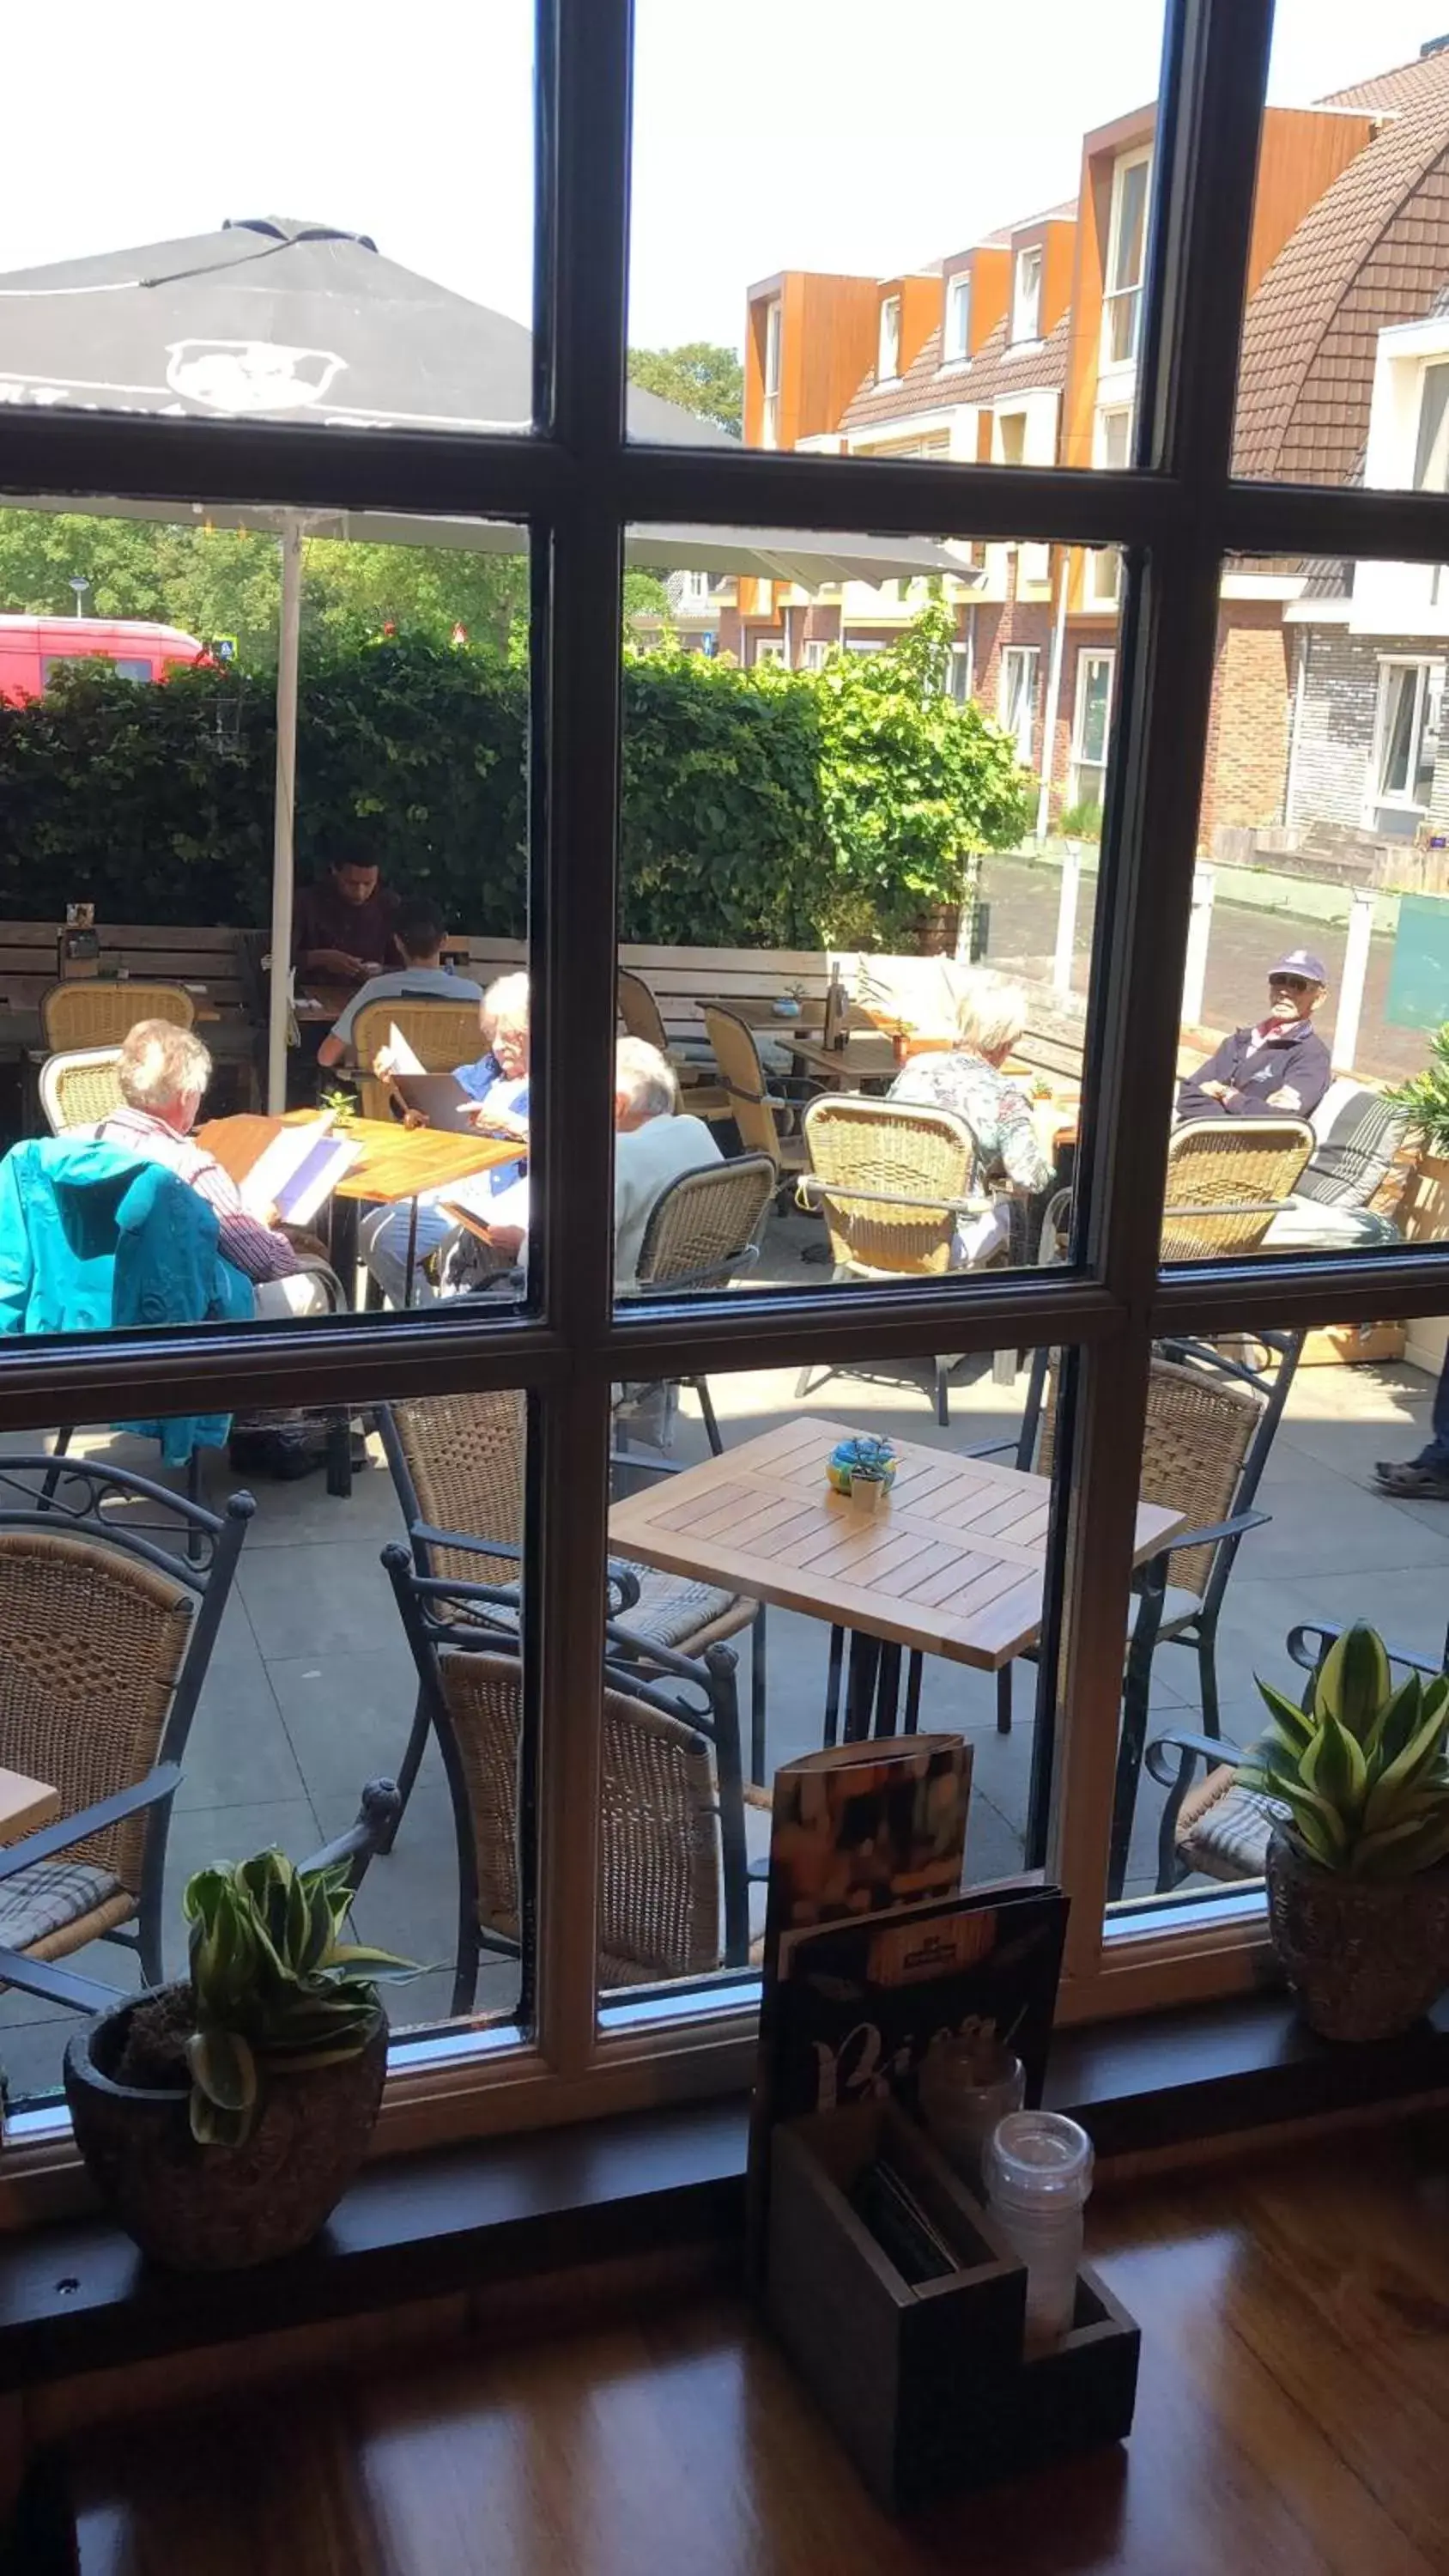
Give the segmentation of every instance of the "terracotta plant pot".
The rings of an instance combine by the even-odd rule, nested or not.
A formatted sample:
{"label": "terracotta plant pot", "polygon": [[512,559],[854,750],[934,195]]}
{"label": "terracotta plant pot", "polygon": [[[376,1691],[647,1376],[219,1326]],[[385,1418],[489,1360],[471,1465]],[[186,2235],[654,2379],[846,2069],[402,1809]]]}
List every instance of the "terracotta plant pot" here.
{"label": "terracotta plant pot", "polygon": [[1271,1836],[1267,1859],[1269,1917],[1275,1951],[1297,1993],[1306,2021],[1319,2034],[1332,2040],[1363,2041],[1392,2037],[1425,2013],[1449,1983],[1449,1864],[1399,1881],[1359,1879],[1325,1869],[1303,1856],[1280,1829]]}
{"label": "terracotta plant pot", "polygon": [[374,2125],[385,2076],[388,2032],[385,2015],[359,2055],[322,2069],[265,2078],[265,2098],[253,2132],[242,2148],[200,2147],[190,2133],[187,2090],[146,2088],[115,2082],[108,2071],[120,2061],[130,2016],[141,1998],[132,1998],[100,2016],[69,2042],[63,2081],[78,2146],[103,2202],[146,2254],[175,2270],[204,2271],[250,2267],[296,2251],[316,2236],[360,2166]]}

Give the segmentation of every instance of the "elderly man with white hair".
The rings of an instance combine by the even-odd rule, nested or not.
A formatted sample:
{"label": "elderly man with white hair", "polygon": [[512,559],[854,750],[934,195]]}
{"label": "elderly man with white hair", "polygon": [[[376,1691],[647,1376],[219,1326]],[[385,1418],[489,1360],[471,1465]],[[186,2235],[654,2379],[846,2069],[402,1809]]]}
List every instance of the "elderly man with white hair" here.
{"label": "elderly man with white hair", "polygon": [[[527,1188],[523,1152],[518,1159],[499,1166],[470,1183],[419,1194],[415,1237],[408,1204],[380,1208],[364,1220],[360,1233],[361,1252],[374,1279],[394,1306],[430,1303],[436,1293],[422,1265],[456,1239],[459,1229],[438,1203],[444,1195],[483,1222],[521,1231],[526,1227]],[[455,1080],[477,1102],[474,1121],[487,1136],[515,1136],[526,1150],[528,1135],[529,981],[520,971],[495,980],[482,996],[480,1022],[486,1045],[478,1060],[455,1068]],[[386,1047],[374,1058],[374,1070],[384,1079],[396,1069]],[[411,1237],[415,1264],[412,1299],[408,1297],[407,1254]]]}
{"label": "elderly man with white hair", "polygon": [[278,1226],[261,1221],[246,1209],[240,1190],[218,1161],[194,1140],[191,1133],[213,1069],[209,1051],[192,1031],[160,1019],[136,1023],[122,1045],[116,1073],[123,1103],[98,1128],[99,1141],[168,1167],[212,1207],[219,1221],[219,1249],[223,1258],[252,1281],[256,1314],[265,1318],[334,1312],[342,1303],[341,1287],[326,1264],[300,1251]]}
{"label": "elderly man with white hair", "polygon": [[[646,1041],[627,1036],[617,1042],[614,1106],[614,1283],[616,1296],[636,1289],[638,1261],[651,1213],[664,1190],[684,1173],[719,1163],[723,1157],[708,1124],[692,1115],[678,1113],[678,1086],[666,1057]],[[524,1183],[509,1193],[505,1212],[478,1227],[485,1210],[470,1206],[472,1240],[482,1233],[492,1254],[506,1264],[526,1259],[527,1212]],[[447,1269],[445,1293],[476,1284],[488,1286],[488,1278],[476,1279],[472,1241],[462,1243]],[[453,1205],[463,1200],[462,1190],[449,1193]]]}
{"label": "elderly man with white hair", "polygon": [[[950,1050],[911,1058],[891,1087],[889,1097],[896,1102],[948,1109],[963,1118],[976,1144],[969,1184],[972,1194],[985,1194],[1004,1181],[1025,1194],[1043,1191],[1053,1179],[1053,1169],[1043,1152],[1026,1097],[1000,1069],[1025,1032],[1028,1006],[1022,988],[990,973],[972,975],[957,1006],[955,1044]],[[1011,1201],[1004,1193],[990,1209],[957,1225],[957,1256],[962,1266],[974,1267],[1011,1248]]]}

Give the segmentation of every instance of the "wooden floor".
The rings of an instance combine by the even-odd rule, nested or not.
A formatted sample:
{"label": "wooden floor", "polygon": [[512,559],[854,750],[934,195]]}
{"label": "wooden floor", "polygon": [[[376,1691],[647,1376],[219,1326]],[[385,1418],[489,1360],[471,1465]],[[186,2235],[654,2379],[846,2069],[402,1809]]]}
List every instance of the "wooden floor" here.
{"label": "wooden floor", "polygon": [[397,2378],[298,2390],[76,2446],[80,2576],[676,2576],[1093,2576],[1443,2576],[1449,2569],[1449,2123],[1414,2133],[1302,2145],[1270,2161],[1124,2189],[1094,2210],[1089,2246],[1144,2330],[1137,2426],[1129,2446],[966,2501],[909,2528],[892,2527],[873,2508],[780,2360],[741,2308],[725,2302],[619,2323],[611,2330],[399,2371]]}

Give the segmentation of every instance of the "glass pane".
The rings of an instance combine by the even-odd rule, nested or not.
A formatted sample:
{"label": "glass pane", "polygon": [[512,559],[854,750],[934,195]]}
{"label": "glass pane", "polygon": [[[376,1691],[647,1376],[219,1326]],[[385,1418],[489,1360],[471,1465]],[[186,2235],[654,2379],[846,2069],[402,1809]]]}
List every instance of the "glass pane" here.
{"label": "glass pane", "polygon": [[[106,1213],[110,1233],[84,1281],[38,1266],[12,1278],[0,1306],[0,1333],[354,1312],[478,1288],[515,1300],[526,1259],[527,965],[528,565],[521,530],[480,520],[425,521],[246,509],[167,522],[102,500],[83,513],[63,506],[0,510],[0,800],[7,822],[0,876],[0,1143],[14,1229],[20,1190],[111,1190],[119,1154],[172,1176],[154,1203]],[[159,1302],[122,1253],[138,1226],[166,1230],[174,1190],[191,1267],[168,1261]],[[294,747],[291,833],[277,787],[278,722]],[[288,646],[298,654],[294,734],[284,671]],[[291,969],[270,970],[279,934]]]}
{"label": "glass pane", "polygon": [[[123,117],[128,147],[122,155],[71,149],[62,175],[54,154],[51,51],[41,23],[16,32],[6,65],[15,218],[6,227],[0,402],[241,420],[333,422],[352,427],[522,432],[532,421],[533,13],[528,0],[494,0],[478,13],[424,6],[384,74],[369,49],[339,46],[331,23],[299,13],[288,22],[285,99],[271,49],[237,46],[225,18],[195,18],[164,0],[138,50],[136,27],[113,15],[97,20],[67,66],[69,134],[109,134]],[[488,149],[477,151],[477,101],[487,99]],[[224,149],[205,102],[226,101]]]}
{"label": "glass pane", "polygon": [[[633,1610],[611,1632],[606,1752],[604,1999],[634,1987],[748,1974],[748,1944],[763,1928],[764,1878],[748,1873],[769,1851],[769,1785],[780,1764],[854,1736],[935,1730],[965,1734],[974,1764],[964,1867],[967,1885],[1018,1872],[1026,1865],[1031,1833],[1038,1637],[1051,1503],[1050,1456],[1027,1465],[1018,1448],[1033,1385],[1030,1356],[1011,1351],[967,1359],[720,1373],[690,1384],[626,1388],[616,1421],[612,1545],[643,1579],[655,1638],[667,1616],[682,1661],[654,1677],[687,1725],[719,1729],[698,1777],[648,1781],[637,1749],[650,1719],[628,1659]],[[895,1481],[874,1512],[830,1487],[826,1470],[840,1441],[888,1442]],[[1037,1768],[1038,1834],[1046,1791],[1046,1746]]]}
{"label": "glass pane", "polygon": [[[1446,649],[1435,567],[1390,562],[1239,558],[1222,575],[1212,718],[1181,1023],[1180,1088],[1164,1258],[1313,1251],[1324,1259],[1449,1238],[1449,777],[1440,733]],[[1392,1304],[1383,1324],[1412,1355],[1429,1329]],[[1265,1161],[1236,1130],[1244,1118],[1279,1122],[1279,1134],[1259,1138]],[[1185,1212],[1231,1200],[1240,1210],[1196,1228]]]}
{"label": "glass pane", "polygon": [[[680,9],[673,0],[639,0],[636,29],[629,339],[635,437],[678,443],[742,436],[748,445],[827,453],[909,454],[928,423],[932,454],[972,462],[1002,457],[992,420],[1027,399],[1032,422],[1021,462],[1091,466],[1099,372],[1130,392],[1136,358],[1163,20],[1162,0],[1123,0],[1105,13],[1054,0],[1000,13],[923,0],[899,15],[884,49],[877,17],[853,0],[797,0],[784,12],[762,0]],[[681,179],[680,137],[690,166],[730,170],[729,222],[680,223],[690,183]],[[971,150],[961,155],[962,102],[969,102]],[[884,135],[910,135],[909,149],[882,151]],[[761,115],[760,65],[768,65],[768,113]]]}
{"label": "glass pane", "polygon": [[1267,1726],[1259,1679],[1299,1701],[1325,1632],[1362,1617],[1392,1644],[1438,1667],[1444,1652],[1449,1533],[1442,1510],[1373,1490],[1374,1460],[1411,1457],[1429,1438],[1434,1379],[1425,1369],[1398,1362],[1346,1366],[1324,1331],[1276,1335],[1276,1347],[1248,1335],[1157,1346],[1152,1366],[1141,1491],[1182,1512],[1187,1528],[1211,1526],[1250,1511],[1264,1516],[1235,1540],[1174,1549],[1139,1575],[1126,1677],[1113,1893],[1137,1900],[1157,1894],[1190,1927],[1195,1909],[1231,1889],[1250,1890],[1259,1903],[1268,1821],[1260,1804],[1233,1783],[1232,1762]]}
{"label": "glass pane", "polygon": [[[1094,594],[1080,548],[642,525],[628,531],[620,938],[616,1286],[620,1296],[750,1286],[819,1288],[821,1264],[843,1285],[1061,1258],[1050,1205],[1070,1183],[1078,1124],[1118,608]],[[870,1181],[902,1203],[897,1218],[871,1196]]]}
{"label": "glass pane", "polygon": [[[431,1398],[343,1420],[312,1409],[9,1435],[0,1442],[0,1738],[5,1768],[55,1791],[54,1813],[74,1815],[174,1758],[184,1775],[173,1803],[79,1849],[85,1872],[57,1892],[67,1908],[65,1966],[123,1994],[142,1982],[142,1956],[167,1977],[185,1969],[184,1888],[194,1870],[277,1846],[300,1864],[350,1831],[370,1781],[396,1781],[407,1794],[389,1849],[385,1809],[352,1915],[356,1937],[422,1964],[424,1975],[381,1988],[395,2034],[457,2024],[508,2032],[520,2009],[518,1874],[532,1867],[519,1842],[517,1781],[531,1770],[516,1643],[526,1445],[525,1398],[508,1393]],[[0,2047],[11,2103],[55,2093],[76,2013],[12,1984],[0,1998]],[[145,1678],[166,1663],[170,1617],[156,1625],[156,1576],[188,1605],[220,1586],[226,1604],[208,1661],[203,1640],[185,1653],[175,1690]],[[431,1630],[467,1616],[491,1654],[486,1687],[446,1670],[460,1650]],[[480,1947],[459,1941],[459,1865],[477,1880]],[[407,1566],[490,1589],[466,1601],[415,1590]],[[457,1546],[406,1541],[419,1520],[460,1535]],[[165,1856],[154,1908],[143,1875],[148,1853]],[[380,1552],[401,1542],[402,1564],[385,1571]],[[421,1670],[430,1719],[417,1726]],[[351,1493],[331,1490],[349,1463]]]}
{"label": "glass pane", "polygon": [[1449,266],[1440,163],[1449,135],[1449,58],[1412,10],[1396,7],[1368,18],[1305,0],[1283,0],[1275,12],[1269,97],[1262,128],[1238,394],[1235,469],[1244,477],[1313,484],[1443,488],[1441,364],[1449,354],[1449,320],[1440,312]]}

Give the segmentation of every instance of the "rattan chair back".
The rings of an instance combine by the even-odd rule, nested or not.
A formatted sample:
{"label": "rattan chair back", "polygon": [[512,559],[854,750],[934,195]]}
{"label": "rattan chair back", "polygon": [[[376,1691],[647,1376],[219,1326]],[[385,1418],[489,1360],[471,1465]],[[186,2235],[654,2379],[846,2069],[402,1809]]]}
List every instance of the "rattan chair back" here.
{"label": "rattan chair back", "polygon": [[[602,1734],[599,1971],[602,1985],[617,1986],[708,1972],[718,1964],[721,1950],[722,1888],[716,1787],[708,1742],[688,1726],[606,1680]],[[476,1854],[479,1928],[510,1945],[520,1938],[518,1827],[522,1680],[518,1659],[493,1653],[444,1648],[438,1659],[442,1695],[456,1743]]]}
{"label": "rattan chair back", "polygon": [[669,1039],[657,999],[648,983],[639,974],[620,968],[617,973],[617,1003],[618,1015],[627,1034],[650,1044],[668,1059],[670,1055]]}
{"label": "rattan chair back", "polygon": [[823,1212],[836,1264],[852,1269],[908,1275],[938,1275],[952,1268],[957,1218],[967,1201],[975,1156],[974,1138],[966,1121],[953,1111],[844,1094],[818,1096],[804,1111],[804,1137],[812,1180],[804,1185],[811,1203]]}
{"label": "rattan chair back", "polygon": [[507,1585],[518,1582],[524,1522],[525,1398],[519,1389],[447,1394],[397,1403],[390,1408],[391,1421],[413,1495],[400,1495],[406,1518],[418,1517],[435,1529],[498,1542],[515,1553],[494,1557],[429,1541],[426,1550],[428,1572],[474,1583]]}
{"label": "rattan chair back", "polygon": [[[0,1738],[7,1766],[55,1786],[63,1816],[143,1780],[156,1762],[191,1634],[194,1604],[190,1592],[158,1570],[108,1549],[103,1542],[27,1530],[0,1530]],[[131,1895],[138,1898],[148,1818],[143,1812],[76,1846],[70,1856],[111,1869]]]}
{"label": "rattan chair back", "polygon": [[133,1027],[146,1020],[162,1020],[189,1029],[194,1025],[195,1009],[192,997],[183,987],[168,983],[130,980],[118,982],[79,978],[52,985],[41,1001],[42,1034],[48,1052],[120,1045]]}
{"label": "rattan chair back", "polygon": [[52,1134],[61,1135],[77,1128],[100,1125],[122,1102],[118,1073],[121,1048],[113,1045],[53,1053],[45,1062],[39,1074],[39,1097],[42,1110]]}
{"label": "rattan chair back", "polygon": [[758,1231],[778,1187],[778,1170],[768,1155],[750,1154],[683,1173],[662,1192],[649,1216],[635,1274],[639,1288],[658,1289],[687,1281],[722,1280],[754,1254]]}
{"label": "rattan chair back", "polygon": [[387,1043],[394,1027],[415,1054],[425,1073],[446,1072],[477,1060],[484,1050],[477,1001],[397,997],[368,1002],[355,1016],[351,1043],[360,1072],[359,1103],[363,1117],[383,1119],[391,1115],[389,1086],[371,1071],[375,1056]]}
{"label": "rattan chair back", "polygon": [[781,1134],[755,1035],[742,1015],[722,1005],[707,1002],[704,1007],[706,1029],[741,1142],[748,1152],[768,1154],[779,1168],[784,1159]]}
{"label": "rattan chair back", "polygon": [[1304,1119],[1287,1117],[1195,1120],[1175,1129],[1169,1141],[1161,1256],[1164,1262],[1228,1257],[1258,1251],[1275,1215],[1288,1197],[1316,1147],[1313,1129]]}
{"label": "rattan chair back", "polygon": [[[1150,1362],[1146,1422],[1139,1485],[1140,1499],[1184,1513],[1189,1527],[1213,1527],[1233,1515],[1252,1444],[1269,1404],[1268,1396],[1238,1382],[1182,1363],[1155,1358]],[[1172,1553],[1170,1579],[1174,1587],[1200,1597],[1206,1592],[1217,1542]],[[1041,1473],[1051,1474],[1054,1454],[1055,1371],[1043,1415],[1037,1464]]]}

